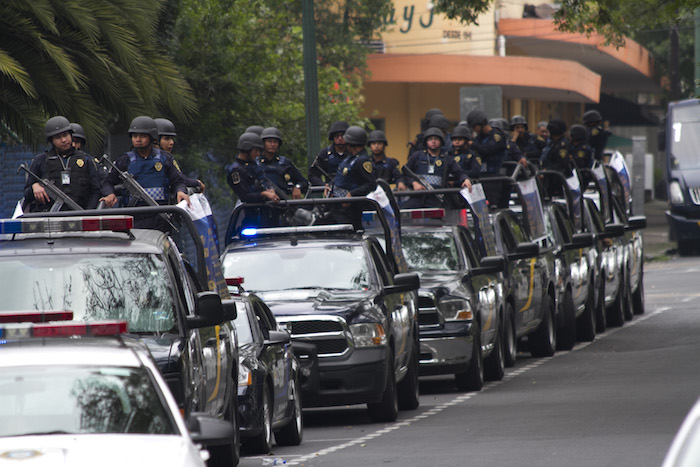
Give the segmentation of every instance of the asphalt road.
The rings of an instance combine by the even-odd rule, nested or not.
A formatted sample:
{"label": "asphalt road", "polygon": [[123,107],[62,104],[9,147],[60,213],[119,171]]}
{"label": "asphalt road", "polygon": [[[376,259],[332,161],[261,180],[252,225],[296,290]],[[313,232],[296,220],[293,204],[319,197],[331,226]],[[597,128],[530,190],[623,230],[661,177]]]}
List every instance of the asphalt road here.
{"label": "asphalt road", "polygon": [[421,407],[415,411],[401,412],[398,422],[391,424],[370,423],[363,406],[305,411],[305,441],[298,447],[274,447],[271,457],[243,457],[241,466],[260,466],[278,456],[290,464],[309,466],[463,466],[659,466],[674,435],[685,415],[700,394],[700,258],[673,258],[668,261],[646,264],[645,269],[646,313],[620,328],[612,328],[591,343],[579,344],[570,352],[559,352],[552,358],[536,359],[521,353],[515,367],[507,371],[504,381],[489,383],[479,393],[458,393],[450,378],[433,377],[421,380]]}

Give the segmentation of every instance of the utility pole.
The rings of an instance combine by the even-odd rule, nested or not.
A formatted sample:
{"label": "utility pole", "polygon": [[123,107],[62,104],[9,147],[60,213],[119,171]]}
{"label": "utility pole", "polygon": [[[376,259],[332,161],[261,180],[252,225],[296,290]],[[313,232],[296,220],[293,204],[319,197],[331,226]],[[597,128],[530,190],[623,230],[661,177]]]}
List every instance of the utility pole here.
{"label": "utility pole", "polygon": [[681,99],[680,84],[679,61],[679,47],[678,24],[675,22],[670,25],[669,38],[670,42],[669,47],[669,71],[670,87],[669,100],[674,101]]}
{"label": "utility pole", "polygon": [[315,33],[314,10],[313,0],[302,0],[302,20],[303,42],[303,60],[305,95],[306,124],[307,126],[306,132],[307,154],[308,168],[312,164],[320,148],[319,100],[318,93],[317,62]]}
{"label": "utility pole", "polygon": [[695,72],[694,78],[695,86],[695,97],[700,97],[700,9],[696,9],[694,13],[695,39],[694,44]]}

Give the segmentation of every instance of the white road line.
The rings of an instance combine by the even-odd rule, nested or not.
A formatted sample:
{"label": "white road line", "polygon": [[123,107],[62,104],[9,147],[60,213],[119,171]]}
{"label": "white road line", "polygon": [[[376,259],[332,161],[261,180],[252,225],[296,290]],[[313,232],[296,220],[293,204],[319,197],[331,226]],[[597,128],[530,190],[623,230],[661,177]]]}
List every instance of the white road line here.
{"label": "white road line", "polygon": [[561,351],[550,357],[536,360],[523,367],[505,374],[502,380],[490,382],[484,385],[481,391],[461,395],[456,397],[447,403],[443,403],[409,419],[394,423],[372,433],[350,441],[323,449],[306,455],[299,455],[289,456],[295,458],[287,465],[295,465],[354,446],[359,445],[383,435],[390,433],[404,427],[438,414],[447,408],[466,401],[474,397],[513,379],[513,378],[533,369],[552,359],[564,356],[571,352],[579,351],[598,341],[646,320],[670,309],[670,307],[661,307],[649,313],[635,317],[633,321],[627,322],[622,327],[611,329],[602,334],[596,336],[595,341],[576,344],[571,351]]}

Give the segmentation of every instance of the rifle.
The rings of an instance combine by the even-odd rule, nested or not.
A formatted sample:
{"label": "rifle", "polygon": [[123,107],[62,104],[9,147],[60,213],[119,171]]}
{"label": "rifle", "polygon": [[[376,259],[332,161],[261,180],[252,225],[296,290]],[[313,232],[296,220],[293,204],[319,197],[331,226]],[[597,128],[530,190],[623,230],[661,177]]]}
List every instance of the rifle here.
{"label": "rifle", "polygon": [[84,210],[81,206],[60,189],[49,179],[40,177],[34,173],[24,164],[20,164],[17,173],[21,171],[25,171],[36,180],[36,182],[40,183],[49,194],[49,197],[54,199],[54,203],[49,212],[55,212],[60,211],[64,204],[68,205],[73,210]]}
{"label": "rifle", "polygon": [[[405,165],[402,168],[402,173],[411,177],[415,178],[419,183],[425,187],[427,191],[433,191],[434,187],[429,183],[420,175],[417,174]],[[436,196],[442,204],[444,201],[444,194],[438,194],[434,196]]]}
{"label": "rifle", "polygon": [[[128,171],[122,171],[104,154],[100,160],[100,163],[107,163],[111,170],[115,170],[122,180],[122,184],[133,197],[140,199],[150,206],[160,206],[143,188]],[[161,213],[159,215],[176,231],[180,231],[172,222],[170,218],[167,214]]]}
{"label": "rifle", "polygon": [[318,164],[318,157],[317,155],[314,161],[311,165],[310,168],[314,168],[314,167],[318,169],[326,179],[326,180],[330,181],[332,177],[321,167]]}

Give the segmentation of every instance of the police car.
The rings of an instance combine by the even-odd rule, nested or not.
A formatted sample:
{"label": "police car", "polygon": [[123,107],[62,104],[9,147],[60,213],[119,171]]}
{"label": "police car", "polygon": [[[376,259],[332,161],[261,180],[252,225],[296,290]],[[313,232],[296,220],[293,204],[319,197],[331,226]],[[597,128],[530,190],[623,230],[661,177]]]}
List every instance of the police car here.
{"label": "police car", "polygon": [[[178,207],[167,207],[68,212],[0,221],[0,313],[19,310],[71,310],[78,320],[120,319],[127,322],[129,334],[137,337],[147,345],[183,413],[204,412],[235,423],[237,411],[237,352],[235,332],[230,322],[235,316],[235,304],[222,302],[217,293],[203,290],[200,284],[206,279],[186,263],[171,238],[159,231],[132,229],[134,219],[125,212],[181,214],[182,226],[197,234],[187,214]],[[212,450],[212,463],[233,464],[238,460],[238,429],[230,443]],[[196,260],[197,271],[205,271],[201,251]]]}
{"label": "police car", "polygon": [[[127,323],[123,321],[81,322],[71,321],[45,322],[55,319],[71,319],[73,313],[62,311],[0,314],[0,347],[3,357],[0,364],[0,460],[19,465],[85,466],[90,465],[126,465],[138,459],[139,464],[195,466],[204,466],[209,454],[199,446],[229,443],[235,429],[232,425],[205,414],[191,412],[185,424],[177,405],[145,346],[136,340],[117,336],[126,331]],[[6,324],[17,321],[22,324]]]}

